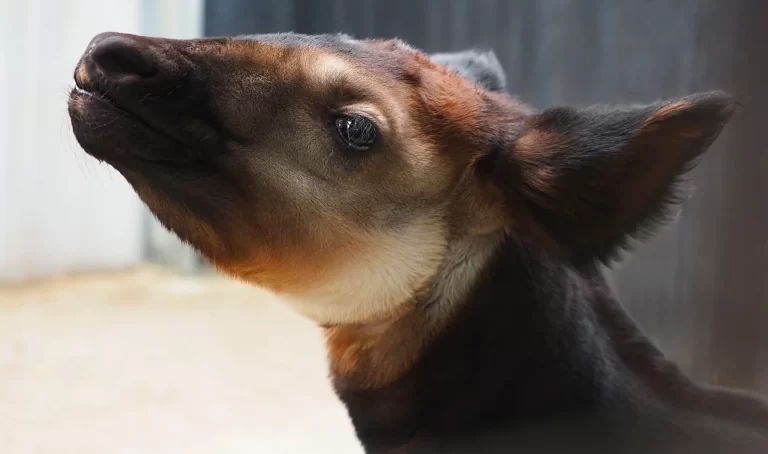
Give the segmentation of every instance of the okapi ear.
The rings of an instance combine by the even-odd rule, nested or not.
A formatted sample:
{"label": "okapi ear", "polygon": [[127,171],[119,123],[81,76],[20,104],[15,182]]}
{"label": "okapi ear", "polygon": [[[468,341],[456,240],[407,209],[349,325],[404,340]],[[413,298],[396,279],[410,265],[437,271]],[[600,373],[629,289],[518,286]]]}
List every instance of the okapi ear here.
{"label": "okapi ear", "polygon": [[466,78],[482,86],[487,90],[497,92],[502,92],[506,90],[506,75],[504,70],[494,52],[490,50],[481,52],[473,50],[467,50],[459,52],[432,54],[430,58],[434,62],[445,66]]}
{"label": "okapi ear", "polygon": [[641,239],[652,232],[654,226],[668,219],[670,205],[678,201],[678,184],[684,174],[694,166],[696,160],[717,137],[733,113],[735,102],[729,95],[719,92],[708,92],[656,104],[624,107],[554,108],[528,117],[513,144],[510,157],[517,176],[515,191],[526,206],[536,230],[545,233],[549,242],[576,260],[591,259],[610,261],[622,249],[628,248],[633,239]]}

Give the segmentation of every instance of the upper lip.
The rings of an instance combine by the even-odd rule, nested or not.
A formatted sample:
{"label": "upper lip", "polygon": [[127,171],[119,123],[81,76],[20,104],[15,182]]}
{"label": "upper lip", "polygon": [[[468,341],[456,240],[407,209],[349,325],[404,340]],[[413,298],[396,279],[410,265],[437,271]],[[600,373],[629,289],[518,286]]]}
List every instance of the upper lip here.
{"label": "upper lip", "polygon": [[88,66],[86,61],[81,61],[76,68],[74,74],[74,78],[76,86],[81,89],[86,91],[90,91],[93,87],[93,75],[91,71],[89,71]]}
{"label": "upper lip", "polygon": [[[89,71],[88,70],[86,62],[81,62],[75,71],[74,78],[76,90],[82,93],[85,93],[96,96],[109,102],[119,108],[115,102],[115,100],[110,94],[108,90],[104,88],[98,79],[98,76]],[[120,110],[124,110],[121,107]]]}

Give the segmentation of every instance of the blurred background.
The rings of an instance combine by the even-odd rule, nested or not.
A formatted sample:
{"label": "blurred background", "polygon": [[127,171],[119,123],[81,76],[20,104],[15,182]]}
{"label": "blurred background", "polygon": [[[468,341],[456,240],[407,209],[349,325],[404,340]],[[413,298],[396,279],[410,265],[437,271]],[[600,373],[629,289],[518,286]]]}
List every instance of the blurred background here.
{"label": "blurred background", "polygon": [[399,37],[426,51],[460,50],[471,47],[494,49],[507,72],[510,92],[539,109],[558,104],[644,102],[720,87],[737,95],[744,104],[691,177],[697,191],[683,204],[677,221],[608,273],[624,304],[665,351],[696,379],[768,393],[768,180],[768,48],[768,2],[760,0],[680,0],[675,2],[620,0],[5,0],[0,3],[0,264],[0,452],[7,454],[48,453],[283,453],[360,452],[345,413],[328,385],[318,330],[275,302],[272,295],[215,277],[198,256],[155,222],[119,174],[80,152],[66,117],[66,100],[76,62],[95,33],[113,31],[179,38],[286,31],[307,33],[346,32],[358,37]]}

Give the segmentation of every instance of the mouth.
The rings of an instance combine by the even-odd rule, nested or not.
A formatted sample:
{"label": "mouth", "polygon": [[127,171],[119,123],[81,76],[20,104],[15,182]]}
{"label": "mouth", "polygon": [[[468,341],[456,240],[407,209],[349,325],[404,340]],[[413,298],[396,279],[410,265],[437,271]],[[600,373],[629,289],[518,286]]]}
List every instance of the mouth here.
{"label": "mouth", "polygon": [[68,103],[69,114],[75,137],[86,153],[101,161],[114,165],[118,164],[143,163],[175,168],[181,168],[186,164],[179,159],[179,151],[183,144],[154,127],[142,118],[123,106],[110,91],[96,81],[91,80],[82,63],[75,73],[75,84],[70,93]]}
{"label": "mouth", "polygon": [[202,175],[210,173],[211,163],[200,150],[194,150],[168,135],[154,128],[136,115],[121,107],[108,92],[76,86],[71,91],[68,104],[71,122],[76,139],[86,153],[100,161],[105,162],[125,175],[132,174],[142,175],[146,178],[194,173]]}
{"label": "mouth", "polygon": [[110,109],[121,112],[122,115],[133,117],[132,115],[117,105],[114,100],[106,91],[102,91],[83,88],[77,85],[70,92],[69,106],[71,115],[76,113],[81,115],[90,109]]}
{"label": "mouth", "polygon": [[114,101],[103,92],[90,90],[76,85],[70,93],[68,103],[68,110],[75,137],[86,153],[100,160],[112,163],[124,160],[132,155],[131,149],[138,148],[134,144],[146,144],[150,131],[134,116],[117,106]]}
{"label": "mouth", "polygon": [[100,125],[94,122],[88,125],[95,129],[119,128],[123,126],[122,121],[138,124],[158,135],[163,133],[154,128],[140,117],[122,106],[118,102],[107,90],[92,86],[85,87],[77,82],[70,92],[69,103],[70,116],[72,121],[83,121],[90,117],[99,116],[103,118]]}
{"label": "mouth", "polygon": [[[70,102],[69,100],[70,113],[86,113],[88,110],[97,109],[109,109],[118,112],[124,116],[143,123],[149,128],[151,127],[139,117],[122,106],[108,88],[104,86],[104,82],[94,79],[89,71],[85,62],[78,64],[74,77],[75,85],[70,94]],[[73,112],[73,107],[77,110]]]}

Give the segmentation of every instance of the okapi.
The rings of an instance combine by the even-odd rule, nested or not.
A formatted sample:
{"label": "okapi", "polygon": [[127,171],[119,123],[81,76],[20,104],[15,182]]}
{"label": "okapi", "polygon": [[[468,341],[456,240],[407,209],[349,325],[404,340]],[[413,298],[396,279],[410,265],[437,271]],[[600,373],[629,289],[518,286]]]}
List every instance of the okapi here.
{"label": "okapi", "polygon": [[398,40],[357,40],[345,35],[274,34],[228,38],[176,40],[107,33],[94,37],[76,68],[68,105],[75,136],[87,153],[119,170],[160,222],[198,250],[223,273],[267,289],[324,329],[332,382],[367,453],[768,453],[768,404],[747,393],[695,384],[661,353],[622,308],[607,285],[600,268],[652,232],[678,200],[682,178],[730,119],[736,103],[727,93],[711,92],[643,105],[564,107],[535,111],[506,93],[504,72],[492,52],[425,54]]}

